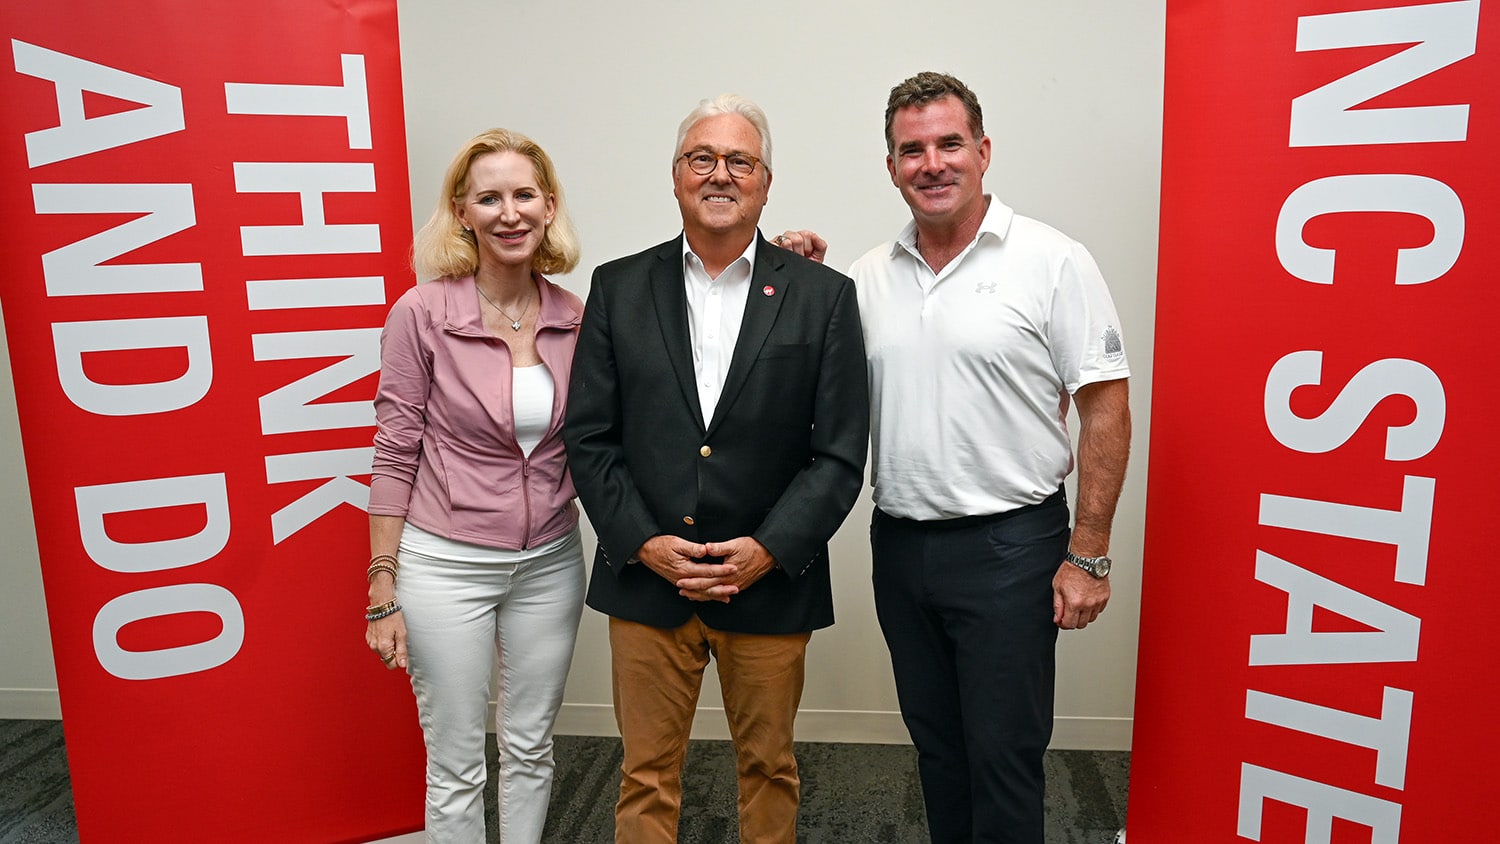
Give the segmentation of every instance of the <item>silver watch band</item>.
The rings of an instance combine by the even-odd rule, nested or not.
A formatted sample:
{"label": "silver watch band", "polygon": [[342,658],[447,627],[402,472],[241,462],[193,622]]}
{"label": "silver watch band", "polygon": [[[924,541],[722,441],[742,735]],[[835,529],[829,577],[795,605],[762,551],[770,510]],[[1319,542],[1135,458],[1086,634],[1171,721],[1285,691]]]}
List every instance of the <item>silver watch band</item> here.
{"label": "silver watch band", "polygon": [[1109,574],[1112,562],[1111,558],[1106,555],[1094,557],[1083,557],[1076,554],[1069,549],[1065,553],[1066,561],[1082,569],[1097,578],[1103,578]]}

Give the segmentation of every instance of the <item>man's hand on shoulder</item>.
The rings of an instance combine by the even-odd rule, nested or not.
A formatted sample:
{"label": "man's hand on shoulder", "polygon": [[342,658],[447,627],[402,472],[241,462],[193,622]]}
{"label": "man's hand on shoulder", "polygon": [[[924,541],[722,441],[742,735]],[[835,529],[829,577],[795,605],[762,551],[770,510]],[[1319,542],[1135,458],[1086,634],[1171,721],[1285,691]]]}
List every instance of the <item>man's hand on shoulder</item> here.
{"label": "man's hand on shoulder", "polygon": [[826,255],[828,245],[826,241],[815,233],[809,230],[789,230],[771,239],[774,244],[786,250],[791,251],[816,262],[822,263]]}

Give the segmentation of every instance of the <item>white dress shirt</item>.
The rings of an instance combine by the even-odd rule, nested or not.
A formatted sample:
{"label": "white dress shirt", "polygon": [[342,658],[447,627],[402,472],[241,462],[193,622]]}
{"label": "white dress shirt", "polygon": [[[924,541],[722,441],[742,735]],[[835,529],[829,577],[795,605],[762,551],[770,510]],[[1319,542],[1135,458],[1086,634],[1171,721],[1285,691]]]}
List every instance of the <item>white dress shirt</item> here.
{"label": "white dress shirt", "polygon": [[717,278],[710,278],[701,260],[683,237],[683,269],[695,379],[705,426],[712,420],[732,358],[742,323],[749,291],[757,239],[753,238],[744,253],[721,272]]}

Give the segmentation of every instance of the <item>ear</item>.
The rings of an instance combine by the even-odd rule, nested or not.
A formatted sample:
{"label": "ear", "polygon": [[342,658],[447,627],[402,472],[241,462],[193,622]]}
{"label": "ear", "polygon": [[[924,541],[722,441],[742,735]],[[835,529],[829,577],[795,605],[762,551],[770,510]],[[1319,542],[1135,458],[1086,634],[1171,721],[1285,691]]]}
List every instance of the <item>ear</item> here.
{"label": "ear", "polygon": [[992,147],[991,140],[987,135],[981,138],[979,145],[979,151],[982,163],[981,166],[981,174],[986,173],[990,163]]}
{"label": "ear", "polygon": [[453,215],[460,223],[463,228],[471,228],[466,217],[466,208],[459,200],[450,200],[450,205]]}
{"label": "ear", "polygon": [[899,187],[899,183],[897,179],[895,162],[892,155],[888,154],[885,159],[890,178],[893,185]]}
{"label": "ear", "polygon": [[556,198],[555,194],[548,194],[546,202],[546,219],[550,220],[555,217],[556,209]]}

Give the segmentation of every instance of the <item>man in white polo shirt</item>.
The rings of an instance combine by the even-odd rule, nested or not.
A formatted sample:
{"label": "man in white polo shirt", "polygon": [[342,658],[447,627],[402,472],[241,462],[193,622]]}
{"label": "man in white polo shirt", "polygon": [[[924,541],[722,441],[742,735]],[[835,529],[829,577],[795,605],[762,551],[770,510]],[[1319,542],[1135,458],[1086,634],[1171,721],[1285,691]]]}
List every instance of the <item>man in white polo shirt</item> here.
{"label": "man in white polo shirt", "polygon": [[[1128,368],[1115,309],[1097,266],[1083,246],[1042,223],[1018,215],[981,187],[992,154],[976,96],[952,76],[923,72],[892,89],[886,113],[887,169],[915,218],[896,238],[866,253],[853,266],[869,362],[876,513],[871,528],[875,601],[892,660],[902,714],[915,743],[933,842],[1043,842],[1043,755],[1052,733],[1056,631],[1084,628],[1103,611],[1110,595],[1108,541],[1129,449]],[[1076,521],[1071,531],[1063,482],[1074,466],[1066,418],[1071,401],[1080,415]]]}

